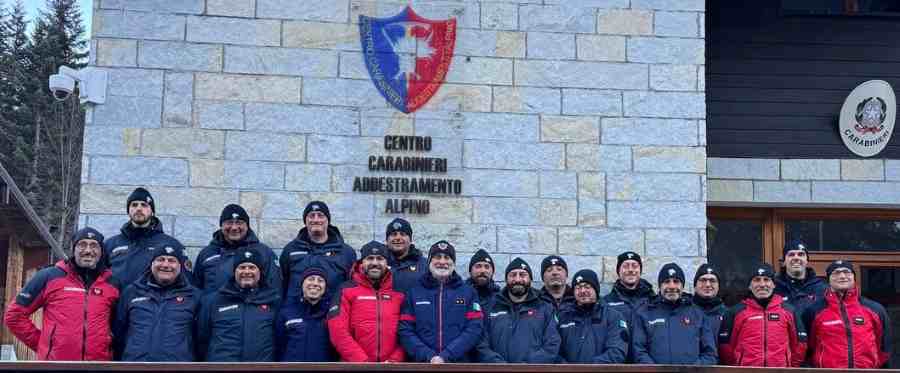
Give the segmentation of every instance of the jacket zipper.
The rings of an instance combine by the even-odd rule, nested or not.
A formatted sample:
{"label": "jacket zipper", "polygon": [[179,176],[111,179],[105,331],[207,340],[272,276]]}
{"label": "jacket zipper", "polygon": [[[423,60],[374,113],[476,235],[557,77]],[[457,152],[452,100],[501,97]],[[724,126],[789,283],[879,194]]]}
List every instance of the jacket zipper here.
{"label": "jacket zipper", "polygon": [[381,362],[381,326],[381,295],[379,291],[376,291],[376,334],[377,344],[375,360],[377,362]]}
{"label": "jacket zipper", "polygon": [[767,344],[767,333],[768,315],[764,308],[763,313],[763,355],[763,366],[765,367],[769,366],[767,364],[768,349]]}
{"label": "jacket zipper", "polygon": [[438,302],[438,306],[437,310],[438,316],[438,349],[437,353],[440,354],[443,350],[443,337],[442,333],[443,329],[442,322],[442,315],[443,311],[442,307],[443,291],[443,283],[441,283],[439,287]]}
{"label": "jacket zipper", "polygon": [[854,368],[853,349],[853,342],[851,326],[849,322],[849,318],[846,310],[844,301],[838,296],[838,301],[840,306],[841,316],[844,326],[845,332],[847,337],[848,351],[848,368]]}
{"label": "jacket zipper", "polygon": [[86,356],[87,330],[88,316],[88,305],[90,290],[89,288],[85,288],[85,293],[83,307],[83,329],[82,352],[82,361],[84,361]]}

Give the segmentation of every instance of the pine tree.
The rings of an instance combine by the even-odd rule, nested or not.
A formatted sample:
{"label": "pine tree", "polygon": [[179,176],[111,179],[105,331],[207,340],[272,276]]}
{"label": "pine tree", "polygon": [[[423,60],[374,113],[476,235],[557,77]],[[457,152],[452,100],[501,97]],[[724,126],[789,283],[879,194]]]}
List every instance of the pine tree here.
{"label": "pine tree", "polygon": [[3,35],[0,39],[0,149],[9,149],[0,153],[0,159],[19,185],[23,185],[30,177],[31,166],[35,151],[31,145],[31,140],[34,136],[34,129],[30,107],[24,103],[22,94],[25,80],[28,80],[28,72],[29,58],[26,14],[23,2],[18,0],[9,9],[1,8],[0,31]]}

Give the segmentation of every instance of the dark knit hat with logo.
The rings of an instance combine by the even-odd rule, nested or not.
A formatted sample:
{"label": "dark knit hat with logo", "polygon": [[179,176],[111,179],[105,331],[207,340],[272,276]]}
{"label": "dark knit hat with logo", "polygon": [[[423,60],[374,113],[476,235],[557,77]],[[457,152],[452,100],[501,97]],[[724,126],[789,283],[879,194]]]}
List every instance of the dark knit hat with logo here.
{"label": "dark knit hat with logo", "polygon": [[523,259],[519,257],[517,257],[509,263],[505,270],[505,276],[508,276],[510,272],[517,269],[521,269],[526,271],[529,275],[529,277],[533,280],[534,278],[532,270],[529,264]]}
{"label": "dark knit hat with logo", "polygon": [[433,244],[430,248],[428,254],[428,258],[429,264],[433,257],[438,254],[444,254],[448,256],[452,259],[455,264],[456,260],[456,254],[454,246],[445,240],[441,240]]}
{"label": "dark knit hat with logo", "polygon": [[164,246],[159,247],[155,247],[152,255],[151,262],[157,258],[161,256],[171,256],[176,258],[180,264],[184,265],[187,259],[185,255],[185,249],[181,243],[177,241],[173,240],[170,242],[166,242]]}
{"label": "dark knit hat with logo", "polygon": [[591,285],[594,289],[594,291],[599,293],[599,279],[597,273],[592,270],[588,269],[582,269],[575,273],[573,277],[572,284],[572,288],[575,288],[578,284],[583,283],[587,283]]}
{"label": "dark knit hat with logo", "polygon": [[100,232],[93,228],[89,227],[85,227],[75,232],[72,237],[72,248],[74,249],[75,245],[80,241],[86,239],[96,240],[102,248],[104,237]]}
{"label": "dark knit hat with logo", "polygon": [[799,239],[793,239],[785,244],[783,250],[783,254],[782,259],[784,259],[789,251],[798,250],[802,250],[807,256],[809,255],[808,246],[805,242]]}
{"label": "dark knit hat with logo", "polygon": [[404,232],[407,236],[412,237],[413,232],[410,224],[407,220],[400,218],[396,218],[387,225],[386,230],[386,238],[390,236],[393,232]]}
{"label": "dark knit hat with logo", "polygon": [[629,260],[635,260],[642,268],[642,260],[640,255],[631,251],[627,251],[622,253],[617,257],[616,272],[618,273],[619,269],[624,261]]}
{"label": "dark knit hat with logo", "polygon": [[301,284],[307,277],[315,275],[319,276],[327,282],[327,275],[324,269],[320,267],[316,266],[311,266],[304,270],[301,275]]}
{"label": "dark knit hat with logo", "polygon": [[764,263],[760,263],[754,267],[753,271],[749,277],[749,278],[752,283],[753,278],[762,276],[767,277],[773,280],[775,279],[775,272],[771,265]]}
{"label": "dark knit hat with logo", "polygon": [[261,253],[257,250],[252,248],[246,248],[239,250],[236,254],[232,272],[233,271],[236,270],[240,264],[247,263],[251,263],[255,265],[260,271],[260,278],[265,278],[263,258]]}
{"label": "dark knit hat with logo", "polygon": [[830,264],[826,269],[826,277],[830,277],[833,271],[841,268],[848,269],[855,275],[855,269],[853,263],[847,260],[836,260]]}
{"label": "dark knit hat with logo", "polygon": [[708,263],[703,263],[697,270],[694,277],[693,283],[695,287],[701,276],[707,275],[707,274],[715,276],[717,280],[721,282],[721,278],[720,274],[713,266]]}
{"label": "dark knit hat with logo", "polygon": [[541,276],[545,273],[549,267],[555,265],[560,266],[568,272],[567,264],[563,258],[557,255],[551,255],[544,258],[541,263]]}
{"label": "dark knit hat with logo", "polygon": [[330,223],[332,219],[330,213],[330,211],[327,204],[321,201],[312,201],[308,203],[303,212],[303,219],[305,223],[308,214],[313,211],[320,211],[326,216]]}
{"label": "dark knit hat with logo", "polygon": [[377,255],[388,259],[388,248],[382,243],[374,240],[365,244],[360,250],[360,260],[372,255]]}
{"label": "dark knit hat with logo", "polygon": [[150,192],[145,189],[141,187],[137,187],[128,197],[126,203],[126,213],[127,215],[131,202],[136,201],[142,201],[147,203],[151,207],[151,211],[155,214],[155,202]]}
{"label": "dark knit hat with logo", "polygon": [[667,263],[661,267],[658,277],[658,285],[661,286],[664,281],[672,278],[676,278],[680,280],[683,285],[685,282],[685,275],[681,267],[674,263]]}
{"label": "dark knit hat with logo", "polygon": [[472,257],[469,262],[468,268],[471,273],[472,268],[476,263],[481,262],[486,262],[496,271],[495,263],[490,255],[487,251],[483,249],[478,249]]}
{"label": "dark knit hat with logo", "polygon": [[249,227],[250,221],[249,216],[243,207],[239,205],[235,204],[228,204],[222,211],[219,221],[220,226],[225,222],[229,220],[240,220],[245,222]]}

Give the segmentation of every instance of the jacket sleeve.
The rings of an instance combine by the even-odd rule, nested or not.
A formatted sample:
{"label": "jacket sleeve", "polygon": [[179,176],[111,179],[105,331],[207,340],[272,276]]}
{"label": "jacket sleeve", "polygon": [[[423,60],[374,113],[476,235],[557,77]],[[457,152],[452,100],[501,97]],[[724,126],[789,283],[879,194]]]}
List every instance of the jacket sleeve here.
{"label": "jacket sleeve", "polygon": [[133,297],[133,287],[128,287],[118,301],[115,310],[115,318],[112,327],[113,337],[114,359],[120,362],[125,348],[127,334],[129,321],[128,307],[130,304]]}
{"label": "jacket sleeve", "polygon": [[716,337],[714,334],[715,327],[714,326],[716,316],[708,316],[704,315],[701,327],[700,342],[700,354],[698,360],[696,361],[696,365],[716,365],[718,362],[718,354],[716,344]]}
{"label": "jacket sleeve", "polygon": [[789,327],[789,346],[791,353],[790,367],[801,367],[805,359],[807,344],[807,333],[804,325],[801,319],[801,315],[797,312],[791,309],[793,321]]}
{"label": "jacket sleeve", "polygon": [[600,364],[620,364],[624,363],[626,357],[627,345],[625,337],[627,337],[627,324],[618,311],[608,308],[607,307],[605,324],[606,332],[606,339],[602,354],[593,357],[593,363]]}
{"label": "jacket sleeve", "polygon": [[269,264],[269,269],[267,273],[267,278],[266,280],[268,285],[275,287],[279,289],[279,294],[283,294],[282,289],[283,282],[281,270],[279,266],[279,261],[274,254],[270,248],[266,247],[267,251],[271,253],[271,261]]}
{"label": "jacket sleeve", "polygon": [[807,334],[807,348],[803,364],[800,366],[808,366],[815,367],[813,364],[813,356],[817,342],[818,344],[814,326],[814,321],[815,315],[812,309],[814,307],[804,307],[801,313],[801,321],[797,324],[802,324]]}
{"label": "jacket sleeve", "polygon": [[31,279],[16,297],[7,310],[4,319],[5,324],[13,334],[27,346],[34,351],[38,350],[41,332],[31,320],[30,316],[45,305],[47,301],[46,287],[49,280],[49,273],[45,271],[41,271]]}
{"label": "jacket sleeve", "polygon": [[737,342],[735,339],[737,335],[740,335],[740,326],[735,325],[736,317],[736,310],[733,308],[729,308],[726,312],[723,319],[717,339],[719,347],[719,357],[722,365],[736,365],[735,348]]}
{"label": "jacket sleeve", "polygon": [[282,283],[281,285],[282,295],[286,295],[290,279],[290,254],[293,250],[292,244],[288,243],[283,249],[278,259],[279,263],[279,267],[281,272],[281,277]]}
{"label": "jacket sleeve", "polygon": [[429,362],[432,357],[437,354],[423,342],[416,332],[416,320],[415,307],[412,298],[412,291],[410,291],[405,298],[400,316],[400,320],[398,328],[398,335],[401,345],[403,346],[413,362]]}
{"label": "jacket sleeve", "polygon": [[649,332],[646,328],[647,324],[643,315],[639,313],[635,318],[635,325],[632,325],[633,332],[632,341],[632,348],[634,353],[635,364],[656,364],[656,363],[649,353],[650,349],[649,348]]}
{"label": "jacket sleeve", "polygon": [[329,336],[333,345],[343,361],[350,362],[364,362],[368,361],[368,357],[366,353],[358,343],[353,338],[350,331],[350,311],[352,306],[348,298],[345,294],[346,289],[340,289],[336,295],[337,301],[333,302],[331,307],[328,312],[327,321]]}
{"label": "jacket sleeve", "polygon": [[884,307],[877,303],[864,298],[863,302],[864,306],[870,310],[875,316],[875,342],[878,348],[878,364],[879,368],[890,368],[890,362],[892,351],[892,337],[891,322]]}
{"label": "jacket sleeve", "polygon": [[483,322],[483,327],[481,335],[476,347],[476,354],[478,362],[483,363],[506,363],[506,361],[495,351],[491,349],[489,333],[490,329],[490,318],[485,318]]}
{"label": "jacket sleeve", "polygon": [[211,317],[212,313],[213,303],[216,293],[211,293],[202,298],[198,314],[198,319],[196,324],[197,346],[196,355],[199,361],[206,361],[206,355],[208,351],[209,342],[211,334],[212,322]]}
{"label": "jacket sleeve", "polygon": [[276,317],[275,322],[274,328],[275,356],[275,361],[282,361],[282,359],[286,350],[286,343],[287,339],[286,334],[286,328],[284,327],[285,319],[285,315],[282,308]]}
{"label": "jacket sleeve", "polygon": [[191,282],[196,288],[205,290],[204,266],[205,259],[208,257],[206,249],[205,249],[200,252],[196,258],[196,262],[193,266],[193,270],[191,274]]}
{"label": "jacket sleeve", "polygon": [[555,315],[549,305],[545,304],[542,308],[544,313],[545,323],[542,342],[538,349],[531,351],[528,361],[530,363],[536,363],[551,364],[556,362],[558,357],[561,342],[561,338],[558,331],[558,323]]}
{"label": "jacket sleeve", "polygon": [[483,323],[483,313],[477,297],[473,290],[469,294],[467,301],[469,306],[465,315],[465,325],[460,335],[448,344],[441,353],[440,356],[447,362],[454,362],[459,361],[465,357],[467,353],[473,349],[477,344],[482,333]]}

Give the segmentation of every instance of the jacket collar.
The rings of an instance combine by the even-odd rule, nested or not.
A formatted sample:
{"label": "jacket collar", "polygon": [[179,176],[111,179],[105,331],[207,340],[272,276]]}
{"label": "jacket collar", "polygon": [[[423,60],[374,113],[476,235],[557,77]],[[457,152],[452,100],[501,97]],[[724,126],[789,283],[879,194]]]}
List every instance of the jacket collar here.
{"label": "jacket collar", "polygon": [[233,244],[226,240],[223,233],[221,229],[214,232],[212,240],[210,241],[210,245],[213,245],[219,248],[228,249],[235,249],[259,243],[259,239],[253,230],[248,228],[248,231],[246,235],[242,240],[238,242]]}
{"label": "jacket collar", "polygon": [[125,236],[131,240],[135,240],[144,236],[152,236],[158,234],[163,233],[163,227],[160,220],[155,216],[150,216],[150,224],[146,227],[137,227],[132,225],[130,221],[126,222],[120,229],[121,234]]}
{"label": "jacket collar", "polygon": [[[362,286],[371,289],[375,289],[372,282],[363,271],[361,264],[361,260],[357,260],[353,265],[351,272],[353,281]],[[385,272],[385,273],[379,284],[378,290],[382,291],[393,290],[393,281],[392,274],[389,268]]]}
{"label": "jacket collar", "polygon": [[[419,278],[419,282],[426,288],[433,289],[439,287],[440,283],[432,274],[429,270]],[[454,270],[451,274],[448,280],[444,285],[445,287],[456,288],[462,285],[462,280],[460,276]]]}
{"label": "jacket collar", "polygon": [[643,279],[640,279],[637,288],[631,289],[625,287],[621,280],[617,280],[614,285],[613,290],[614,292],[618,293],[621,297],[626,298],[644,297],[651,298],[654,296],[653,287],[649,282]]}

